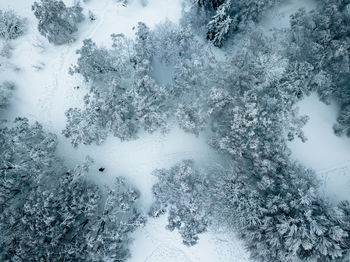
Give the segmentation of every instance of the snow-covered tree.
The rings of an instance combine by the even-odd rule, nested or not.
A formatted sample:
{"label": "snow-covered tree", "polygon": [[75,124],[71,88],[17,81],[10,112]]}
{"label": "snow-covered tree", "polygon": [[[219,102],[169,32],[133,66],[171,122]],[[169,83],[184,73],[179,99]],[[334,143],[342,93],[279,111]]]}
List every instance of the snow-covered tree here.
{"label": "snow-covered tree", "polygon": [[[305,74],[307,77],[305,83],[303,83],[304,90],[314,90],[318,92],[321,100],[328,104],[332,99],[338,102],[341,108],[338,119],[338,123],[334,127],[334,131],[339,135],[345,134],[350,136],[349,128],[350,124],[349,111],[350,89],[348,81],[350,75],[349,48],[350,42],[348,37],[349,33],[350,18],[349,11],[350,7],[348,1],[331,0],[333,1],[320,2],[318,7],[314,12],[306,13],[305,10],[301,10],[292,16],[291,23],[291,32],[289,41],[290,45],[288,50],[291,63],[298,64],[308,64],[310,69]],[[298,80],[298,75],[292,73],[290,78]]]}
{"label": "snow-covered tree", "polygon": [[107,136],[107,132],[105,130],[103,125],[100,120],[101,116],[104,112],[96,105],[96,107],[89,107],[84,110],[76,108],[71,108],[65,113],[67,118],[67,123],[65,128],[62,133],[67,137],[69,137],[73,146],[76,147],[80,144],[90,145],[93,141],[97,144],[101,144],[105,140]]}
{"label": "snow-covered tree", "polygon": [[10,223],[2,224],[1,228],[4,235],[6,247],[5,258],[22,261],[38,260],[42,259],[47,261],[54,260],[58,261],[65,260],[85,261],[89,259],[86,253],[87,244],[84,239],[84,235],[89,234],[89,223],[92,223],[97,211],[97,207],[100,196],[97,186],[90,185],[82,180],[71,181],[71,177],[75,174],[69,174],[59,180],[56,185],[39,184],[26,195],[24,203],[19,206],[5,210],[1,217]]}
{"label": "snow-covered tree", "polygon": [[228,0],[227,2],[223,4],[217,9],[216,14],[207,25],[207,39],[211,41],[214,45],[220,47],[225,39],[229,32],[232,20],[229,15],[229,11],[231,4],[231,0]]}
{"label": "snow-covered tree", "polygon": [[331,207],[327,205],[317,193],[317,185],[314,174],[310,170],[291,162],[284,157],[279,157],[277,161],[273,159],[264,159],[260,162],[248,160],[236,161],[234,171],[229,171],[225,174],[221,172],[215,178],[216,191],[217,215],[221,221],[229,220],[228,222],[236,228],[254,258],[259,261],[285,261],[289,262],[314,260],[315,261],[335,261],[342,258],[347,250],[345,242],[349,235]]}
{"label": "snow-covered tree", "polygon": [[287,63],[280,54],[276,45],[272,39],[266,39],[264,35],[259,32],[254,32],[249,36],[250,40],[244,48],[226,62],[223,69],[218,72],[218,86],[212,88],[208,98],[208,105],[211,116],[211,125],[213,133],[211,144],[215,147],[231,155],[233,159],[248,155],[260,158],[262,154],[271,156],[283,149],[286,136],[291,139],[297,136],[305,140],[301,128],[306,121],[307,117],[296,117],[294,105],[297,100],[289,90],[283,87],[283,77]]}
{"label": "snow-covered tree", "polygon": [[135,55],[134,59],[136,68],[138,66],[145,69],[142,70],[149,70],[151,69],[146,66],[151,66],[151,61],[154,55],[153,39],[153,35],[150,30],[146,25],[145,23],[141,22],[140,21],[137,25],[136,38],[134,46],[135,51]]}
{"label": "snow-covered tree", "polygon": [[135,81],[132,89],[129,94],[132,99],[132,101],[137,119],[145,130],[151,133],[157,130],[160,130],[164,132],[167,130],[167,121],[169,117],[169,103],[168,105],[169,94],[168,90],[163,86],[159,85],[152,76],[152,62],[155,54],[154,41],[154,35],[144,23],[139,22],[137,27],[136,38],[134,46],[134,55],[132,59],[135,64]]}
{"label": "snow-covered tree", "polygon": [[67,111],[68,123],[63,133],[71,139],[72,143],[76,146],[80,143],[89,144],[93,142],[100,144],[106,137],[109,132],[123,140],[128,140],[136,138],[138,130],[142,128],[151,133],[157,130],[167,131],[167,121],[170,115],[169,109],[172,105],[169,90],[156,82],[152,75],[152,62],[154,54],[153,35],[147,26],[142,22],[138,23],[135,41],[130,41],[123,34],[112,35],[113,49],[98,48],[90,39],[84,41],[83,47],[76,52],[80,55],[77,65],[72,68],[69,72],[81,74],[90,86],[90,94],[85,97],[85,109],[71,109]]}
{"label": "snow-covered tree", "polygon": [[346,134],[349,138],[350,136],[350,104],[344,104],[341,108],[339,115],[337,118],[337,124],[334,125],[333,128],[336,135],[340,136],[344,134]]}
{"label": "snow-covered tree", "polygon": [[14,88],[14,84],[11,82],[5,81],[0,84],[0,109],[3,108],[7,107],[9,105],[9,101],[12,95]]}
{"label": "snow-covered tree", "polygon": [[98,48],[96,44],[90,39],[85,39],[83,42],[83,46],[76,52],[79,56],[77,63],[78,64],[69,70],[71,74],[77,73],[82,75],[86,81],[92,82],[105,80],[106,82],[111,79],[113,74],[117,73],[121,69],[117,67],[122,65],[116,63],[115,57],[110,54],[106,49],[102,48]]}
{"label": "snow-covered tree", "polygon": [[140,196],[139,192],[128,184],[125,179],[121,177],[117,177],[113,186],[114,187],[107,188],[107,196],[102,207],[102,213],[97,222],[93,227],[93,232],[88,240],[89,248],[89,256],[91,261],[125,261],[131,256],[128,247],[131,240],[130,234],[145,223],[145,218],[137,208],[137,201]]}
{"label": "snow-covered tree", "polygon": [[207,125],[207,119],[208,115],[204,110],[202,105],[200,101],[197,100],[190,104],[182,104],[182,103],[178,105],[175,115],[179,124],[180,128],[187,132],[192,133],[198,136],[200,132],[204,130]]}
{"label": "snow-covered tree", "polygon": [[[185,24],[195,25],[195,27],[199,27],[200,32],[204,32],[208,40],[213,41],[214,44],[220,47],[227,36],[230,30],[232,34],[243,31],[250,27],[250,24],[255,24],[260,20],[265,11],[284,0],[237,0],[233,1],[229,0],[190,0],[196,4],[193,4],[191,10],[187,12],[182,20]],[[196,22],[196,18],[200,23]]]}
{"label": "snow-covered tree", "polygon": [[24,118],[17,118],[11,127],[1,126],[0,140],[1,138],[0,149],[1,173],[0,182],[0,198],[2,201],[1,210],[13,201],[17,201],[17,196],[21,196],[21,192],[26,192],[36,185],[40,180],[56,174],[58,162],[54,154],[57,142],[56,138],[53,134],[49,134],[44,131],[41,125],[37,123],[30,125],[28,120]]}
{"label": "snow-covered tree", "polygon": [[168,93],[165,87],[158,85],[153,78],[152,78],[147,74],[136,82],[134,87],[129,94],[132,99],[132,103],[134,108],[136,117],[142,126],[147,132],[152,133],[157,130],[160,130],[166,133],[168,124],[167,122],[169,118],[169,105],[167,104],[168,98]]}
{"label": "snow-covered tree", "polygon": [[49,42],[58,45],[69,43],[75,40],[73,34],[78,31],[77,24],[84,20],[84,16],[82,13],[82,8],[78,5],[70,7],[66,7],[63,1],[59,0],[40,0],[40,2],[34,2],[32,9],[37,19],[39,20],[38,27],[39,32],[48,39]]}
{"label": "snow-covered tree", "polygon": [[71,69],[70,73],[80,73],[90,86],[90,92],[84,99],[85,105],[85,109],[69,109],[66,113],[68,120],[65,130],[63,132],[66,136],[71,138],[71,141],[75,147],[80,143],[89,144],[93,142],[99,144],[103,142],[109,132],[123,140],[129,140],[136,137],[138,126],[132,102],[132,98],[128,94],[133,87],[135,73],[131,60],[131,54],[126,51],[130,48],[124,36],[118,35],[114,35],[114,49],[110,50],[99,48],[90,39],[84,40],[84,46],[76,52],[80,54],[77,65]]}
{"label": "snow-covered tree", "polygon": [[126,260],[129,256],[128,246],[130,242],[130,235],[136,228],[144,223],[144,218],[137,207],[137,201],[139,194],[136,189],[128,185],[124,178],[118,177],[114,186],[107,189],[109,193],[106,200],[103,190],[85,178],[91,163],[90,159],[70,171],[64,166],[61,160],[56,157],[55,152],[57,143],[56,136],[45,132],[39,123],[30,125],[27,119],[17,118],[13,125],[0,127],[0,214],[0,261],[112,261],[121,262]]}
{"label": "snow-covered tree", "polygon": [[23,34],[25,30],[25,19],[22,18],[18,16],[12,11],[6,11],[0,10],[0,38],[7,40],[15,39],[22,35],[24,35]]}
{"label": "snow-covered tree", "polygon": [[158,177],[159,181],[153,186],[153,194],[155,198],[155,202],[150,211],[150,215],[157,217],[158,216],[168,211],[168,224],[167,228],[171,231],[177,228],[183,239],[183,243],[190,246],[196,244],[198,240],[198,234],[205,232],[210,221],[208,203],[206,200],[207,194],[207,186],[206,176],[203,172],[196,169],[194,162],[190,160],[186,160],[174,166],[168,170],[162,169],[154,171],[154,175]]}
{"label": "snow-covered tree", "polygon": [[215,9],[221,6],[225,1],[226,0],[193,0],[194,3],[200,7],[211,8]]}

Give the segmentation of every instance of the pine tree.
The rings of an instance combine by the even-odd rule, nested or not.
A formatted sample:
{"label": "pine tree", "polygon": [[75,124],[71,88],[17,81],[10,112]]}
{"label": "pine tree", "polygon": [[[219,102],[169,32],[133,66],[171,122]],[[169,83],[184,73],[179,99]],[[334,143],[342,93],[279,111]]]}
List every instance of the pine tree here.
{"label": "pine tree", "polygon": [[194,161],[186,160],[174,166],[168,170],[162,169],[154,171],[154,175],[158,177],[159,182],[153,186],[153,193],[156,200],[150,211],[150,215],[157,217],[158,216],[168,211],[168,224],[167,228],[171,231],[177,228],[183,239],[183,244],[190,246],[196,244],[198,240],[198,234],[205,232],[207,227],[210,223],[209,212],[210,209],[206,206],[208,202],[206,201],[207,183],[205,176],[205,174],[197,170],[193,162]]}
{"label": "pine tree", "polygon": [[54,155],[57,142],[56,137],[52,134],[47,134],[43,129],[41,125],[37,123],[30,125],[28,119],[24,118],[16,118],[12,127],[1,126],[0,131],[0,137],[1,141],[0,148],[1,171],[0,184],[0,198],[2,203],[0,212],[7,206],[14,202],[19,198],[23,197],[22,193],[26,192],[36,185],[40,181],[49,177],[57,172],[57,167],[60,162]]}
{"label": "pine tree", "polygon": [[241,160],[235,162],[236,168],[225,174],[219,172],[215,178],[217,191],[215,203],[221,203],[216,208],[217,215],[221,221],[225,220],[236,228],[254,258],[260,261],[306,261],[312,259],[316,261],[331,261],[342,258],[347,249],[343,242],[348,238],[348,234],[342,224],[334,214],[334,210],[323,201],[317,193],[317,186],[313,173],[305,168],[289,161],[283,155],[276,160],[264,159],[259,161]]}
{"label": "pine tree", "polygon": [[124,262],[129,256],[128,246],[131,240],[129,235],[144,223],[144,217],[136,206],[139,195],[138,191],[129,185],[123,177],[118,177],[115,184],[108,189],[109,194],[105,201],[104,192],[96,185],[85,178],[92,161],[89,157],[86,162],[70,171],[64,166],[61,160],[57,158],[55,153],[57,141],[55,136],[44,131],[41,125],[37,123],[30,125],[27,119],[17,118],[12,126],[0,126],[0,204],[0,261],[109,261]]}
{"label": "pine tree", "polygon": [[229,14],[230,4],[231,6],[231,0],[228,0],[227,2],[223,4],[217,9],[216,14],[208,24],[207,27],[208,31],[207,32],[207,39],[211,41],[215,46],[221,47],[225,38],[226,38],[229,32],[232,20]]}
{"label": "pine tree", "polygon": [[83,42],[83,46],[76,52],[79,56],[78,60],[77,65],[70,69],[70,74],[78,73],[83,76],[85,81],[101,81],[106,78],[110,79],[112,77],[108,77],[109,74],[114,73],[118,71],[117,64],[113,64],[113,58],[110,53],[106,49],[102,48],[98,48],[94,42],[90,39],[85,39]]}
{"label": "pine tree", "polygon": [[22,18],[18,16],[12,11],[4,11],[0,10],[0,38],[7,40],[15,39],[19,37],[24,34],[25,28],[25,19]]}
{"label": "pine tree", "polygon": [[9,105],[10,101],[9,101],[12,96],[13,91],[14,89],[14,85],[12,82],[4,81],[4,82],[0,84],[0,109],[3,108],[7,107]]}
{"label": "pine tree", "polygon": [[[337,102],[341,109],[334,130],[337,135],[345,134],[349,136],[348,128],[350,123],[348,108],[350,96],[350,89],[348,84],[349,74],[349,26],[350,20],[348,3],[345,1],[331,0],[333,1],[322,2],[316,11],[308,13],[302,10],[293,15],[291,21],[291,30],[288,48],[291,64],[307,64],[310,69],[302,74],[306,81],[301,82],[301,90],[313,91],[317,91],[322,101],[328,104],[333,100]],[[297,82],[299,73],[293,70],[287,75],[293,82]]]}
{"label": "pine tree", "polygon": [[108,194],[103,206],[102,214],[98,221],[93,228],[94,235],[94,240],[90,238],[89,255],[92,261],[124,261],[130,257],[130,253],[128,249],[128,245],[131,240],[130,234],[145,223],[145,218],[136,207],[136,203],[140,196],[139,192],[127,184],[124,178],[118,176],[112,188],[107,188]]}
{"label": "pine tree", "polygon": [[59,0],[40,0],[40,2],[34,2],[32,9],[37,19],[39,20],[38,27],[39,32],[48,39],[49,42],[58,45],[69,43],[75,40],[73,33],[78,32],[77,24],[84,20],[84,16],[82,13],[82,8],[78,5],[71,7],[66,7],[63,1]]}
{"label": "pine tree", "polygon": [[200,7],[211,8],[216,9],[222,5],[225,1],[226,0],[194,0],[194,3]]}

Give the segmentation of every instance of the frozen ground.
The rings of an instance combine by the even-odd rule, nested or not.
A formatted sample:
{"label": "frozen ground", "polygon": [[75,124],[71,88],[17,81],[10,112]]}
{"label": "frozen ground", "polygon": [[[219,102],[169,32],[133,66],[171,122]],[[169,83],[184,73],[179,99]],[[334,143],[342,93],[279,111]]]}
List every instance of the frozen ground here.
{"label": "frozen ground", "polygon": [[299,103],[300,110],[300,114],[310,116],[309,121],[303,129],[308,139],[304,144],[300,140],[296,140],[289,144],[292,151],[292,156],[306,166],[314,169],[322,183],[322,188],[326,196],[335,201],[346,199],[350,200],[350,138],[344,137],[338,137],[334,135],[332,127],[336,120],[337,114],[337,108],[334,104],[329,106],[319,101],[316,94],[311,95]]}
{"label": "frozen ground", "polygon": [[[152,200],[151,188],[156,179],[150,173],[156,168],[168,168],[180,161],[189,158],[193,159],[198,163],[205,164],[209,160],[214,163],[218,158],[217,154],[210,149],[206,142],[205,137],[195,137],[175,128],[166,136],[159,134],[140,134],[140,139],[126,143],[110,136],[102,146],[80,146],[76,151],[60,133],[65,125],[64,112],[70,107],[80,107],[87,88],[80,77],[67,75],[69,67],[76,62],[77,57],[75,51],[81,47],[83,38],[92,38],[98,45],[111,46],[110,33],[123,33],[130,37],[134,36],[133,27],[141,20],[151,27],[166,19],[177,22],[181,15],[181,0],[149,0],[147,6],[143,7],[138,0],[131,1],[129,6],[125,7],[114,0],[91,0],[82,4],[86,15],[89,9],[97,16],[97,20],[92,23],[87,20],[80,25],[77,41],[70,45],[54,46],[48,43],[46,39],[39,34],[36,28],[37,22],[31,11],[32,0],[1,0],[0,9],[13,9],[18,14],[28,19],[28,25],[26,34],[17,40],[10,42],[14,52],[9,60],[0,61],[0,79],[12,81],[17,85],[10,109],[5,116],[10,120],[17,116],[24,116],[33,121],[38,121],[43,124],[46,129],[58,135],[59,144],[58,153],[70,167],[77,163],[82,162],[88,154],[95,160],[91,173],[93,179],[101,183],[109,184],[114,177],[120,175],[125,176],[142,192],[141,203],[142,207],[146,212]],[[220,262],[230,261],[241,262],[249,261],[248,254],[232,232],[223,231],[218,233],[209,232],[200,236],[199,244],[190,248],[184,246],[177,232],[170,232],[165,229],[166,223],[166,216],[159,219],[150,219],[146,226],[135,233],[135,241],[131,247],[132,255],[131,262],[188,262]],[[155,71],[159,71],[171,73],[172,68],[162,68],[162,64],[155,64]],[[164,83],[169,82],[169,77],[163,74],[156,79]],[[101,173],[96,170],[100,167],[104,167],[105,171]],[[65,1],[68,6],[75,1]]]}
{"label": "frozen ground", "polygon": [[182,244],[182,240],[177,233],[166,230],[165,227],[168,219],[164,216],[158,219],[150,219],[145,227],[135,234],[135,240],[132,245],[132,250],[138,250],[138,252],[134,252],[134,256],[131,262],[246,262],[250,261],[248,253],[244,250],[242,242],[236,239],[234,232],[215,229],[215,233],[211,230],[207,233],[201,234],[198,244],[192,247],[187,247]]}

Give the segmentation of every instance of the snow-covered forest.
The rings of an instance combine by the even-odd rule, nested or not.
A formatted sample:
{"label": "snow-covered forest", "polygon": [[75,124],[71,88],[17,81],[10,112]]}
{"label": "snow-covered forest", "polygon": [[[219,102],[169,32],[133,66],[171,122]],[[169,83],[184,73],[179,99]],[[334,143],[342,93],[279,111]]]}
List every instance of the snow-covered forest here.
{"label": "snow-covered forest", "polygon": [[349,261],[350,244],[350,1],[345,0],[5,0],[0,0],[0,261],[214,262],[302,262]]}

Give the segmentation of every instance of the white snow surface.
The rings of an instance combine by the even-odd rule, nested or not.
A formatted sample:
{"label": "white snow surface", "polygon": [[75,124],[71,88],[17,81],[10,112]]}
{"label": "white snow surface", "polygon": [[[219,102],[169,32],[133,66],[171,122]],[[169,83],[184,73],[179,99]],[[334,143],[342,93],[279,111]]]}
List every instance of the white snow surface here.
{"label": "white snow surface", "polygon": [[[111,44],[110,35],[114,33],[123,33],[130,37],[134,37],[133,27],[141,20],[151,27],[167,19],[176,23],[181,16],[182,0],[148,0],[148,5],[144,8],[138,0],[131,0],[126,8],[115,0],[92,0],[81,3],[86,16],[90,9],[97,17],[97,21],[91,22],[87,19],[80,25],[75,42],[69,45],[55,46],[49,43],[37,30],[37,21],[31,10],[34,0],[0,0],[0,9],[6,10],[11,9],[21,16],[27,18],[27,30],[24,36],[10,42],[13,49],[11,58],[0,62],[0,81],[12,81],[17,85],[10,109],[5,113],[5,117],[11,121],[17,116],[27,117],[32,121],[39,121],[46,129],[58,135],[58,152],[69,168],[81,162],[89,155],[96,161],[90,174],[92,179],[102,184],[110,184],[115,176],[125,176],[141,193],[141,207],[146,213],[152,201],[151,187],[157,180],[150,173],[157,168],[168,168],[180,161],[189,158],[205,167],[206,164],[219,162],[219,156],[207,145],[205,136],[194,137],[174,127],[167,136],[158,133],[152,134],[139,134],[139,139],[131,142],[123,142],[111,136],[101,145],[81,146],[77,149],[72,148],[68,140],[60,134],[66,123],[64,112],[71,107],[81,107],[88,88],[79,75],[68,75],[69,66],[76,64],[76,50],[80,48],[84,39],[90,38],[98,44],[109,48]],[[242,243],[238,240],[234,233],[219,228],[200,235],[199,243],[193,247],[186,247],[177,232],[166,231],[166,215],[158,219],[150,218],[145,227],[138,230],[134,235],[135,240],[131,247],[132,258],[128,261],[135,262],[185,262],[189,261],[194,262],[245,262],[250,261]],[[162,64],[157,64],[154,69],[171,74],[172,68],[162,68]],[[169,82],[169,76],[163,75],[156,79],[162,82]],[[75,2],[72,0],[64,0],[68,6]],[[106,168],[103,173],[96,171],[100,167]]]}
{"label": "white snow surface", "polygon": [[289,146],[292,151],[292,157],[296,160],[308,167],[314,169],[322,184],[322,189],[326,197],[335,202],[342,200],[350,200],[350,138],[346,137],[339,137],[334,134],[332,127],[336,120],[338,109],[335,103],[328,105],[321,102],[316,94],[312,94],[301,101],[299,105],[301,115],[308,115],[310,119],[303,129],[308,140],[304,143],[297,139],[290,143]]}

